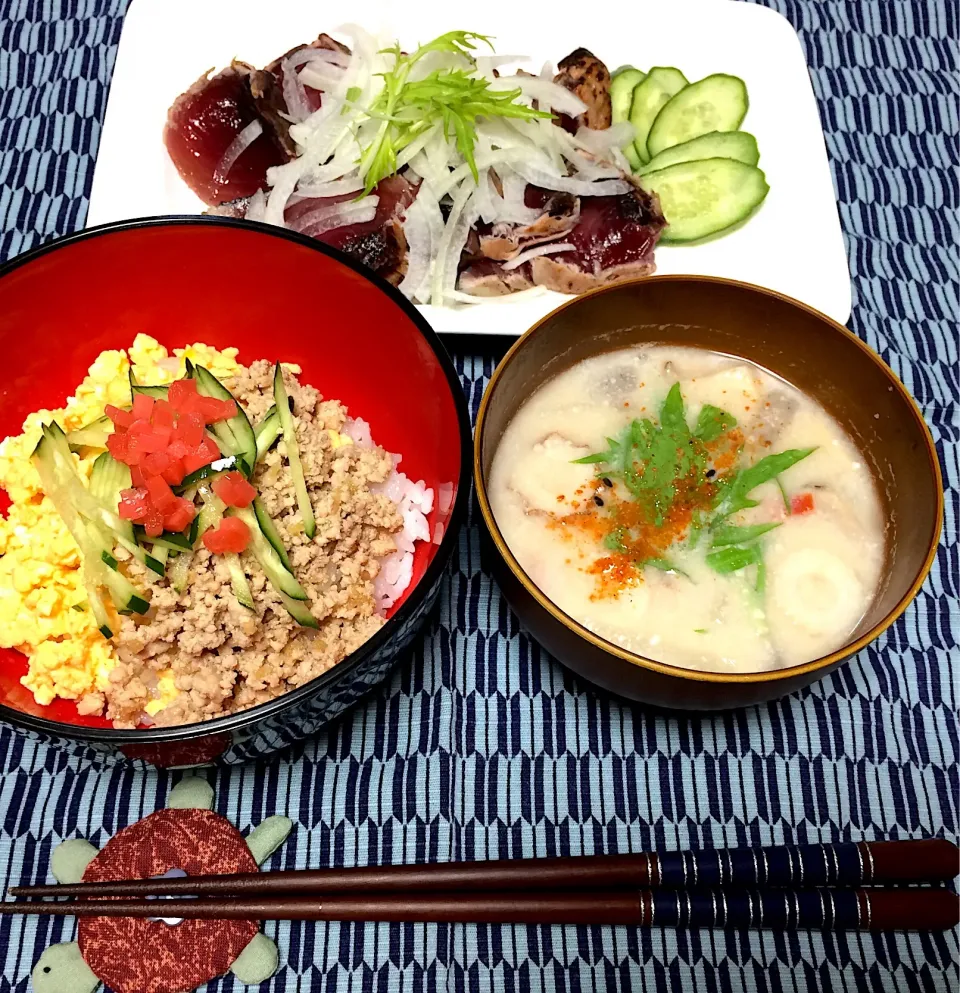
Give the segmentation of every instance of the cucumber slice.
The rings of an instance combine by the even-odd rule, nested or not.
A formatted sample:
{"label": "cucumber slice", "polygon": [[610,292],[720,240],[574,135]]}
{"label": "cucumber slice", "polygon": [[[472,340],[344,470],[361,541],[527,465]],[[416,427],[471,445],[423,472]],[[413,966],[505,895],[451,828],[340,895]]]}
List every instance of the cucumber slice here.
{"label": "cucumber slice", "polygon": [[105,415],[92,422],[68,433],[67,438],[69,446],[72,450],[76,451],[82,448],[106,448],[107,438],[114,430],[112,421]]}
{"label": "cucumber slice", "polygon": [[722,74],[714,74],[688,86],[674,96],[660,111],[650,128],[647,138],[647,151],[650,158],[669,148],[715,131],[724,132],[737,130],[745,117],[749,104],[746,86],[738,77]]}
{"label": "cucumber slice", "polygon": [[[228,420],[210,425],[210,429],[217,439],[221,448],[225,453],[241,457],[248,468],[247,477],[256,464],[257,454],[256,438],[248,417],[241,405],[237,402],[237,414]],[[222,400],[235,400],[231,393],[204,367],[196,365],[191,367],[193,377],[196,381],[198,393]]]}
{"label": "cucumber slice", "polygon": [[302,626],[317,629],[319,628],[319,623],[302,601],[293,599],[282,592],[278,591],[281,600],[287,610],[297,623]]}
{"label": "cucumber slice", "polygon": [[641,176],[679,163],[714,158],[728,158],[737,160],[751,166],[756,166],[760,157],[756,139],[747,132],[737,131],[707,133],[706,134],[666,149],[658,154],[639,170]]}
{"label": "cucumber slice", "polygon": [[128,580],[120,573],[106,568],[104,572],[103,582],[110,592],[112,598],[120,611],[133,612],[141,614],[147,613],[150,608],[150,602],[143,598]]}
{"label": "cucumber slice", "polygon": [[276,442],[282,434],[282,428],[275,404],[267,412],[255,429],[255,433],[257,449],[257,456],[258,462]]}
{"label": "cucumber slice", "polygon": [[661,237],[661,242],[688,242],[719,232],[741,221],[763,201],[769,189],[762,170],[728,158],[717,158],[677,164],[642,177],[644,187],[656,193],[668,225]]}
{"label": "cucumber slice", "polygon": [[251,610],[255,609],[252,592],[240,561],[239,555],[235,553],[228,553],[223,556],[231,577],[231,588],[238,602],[244,607]]}
{"label": "cucumber slice", "polygon": [[165,385],[159,385],[155,386],[147,385],[141,385],[136,382],[131,366],[128,371],[128,375],[131,392],[131,398],[138,394],[146,395],[156,399],[167,399],[169,386]]}
{"label": "cucumber slice", "polygon": [[270,582],[278,592],[283,593],[295,600],[307,600],[307,594],[291,572],[287,570],[281,558],[261,530],[255,513],[249,508],[230,508],[229,513],[238,517],[250,528],[251,540],[248,549],[254,555]]}
{"label": "cucumber slice", "polygon": [[[629,120],[634,88],[647,76],[644,72],[632,67],[624,67],[613,76],[610,85],[610,94],[612,109],[612,123],[615,124]],[[642,165],[631,140],[622,149],[633,170]]]}
{"label": "cucumber slice", "polygon": [[288,460],[306,536],[312,539],[316,532],[315,516],[307,489],[300,458],[293,415],[290,409],[279,362],[275,366],[274,385],[274,399],[279,416]]}
{"label": "cucumber slice", "polygon": [[277,553],[287,570],[292,573],[293,569],[286,550],[275,524],[270,517],[259,497],[253,501],[254,512],[261,530],[268,541]]}
{"label": "cucumber slice", "polygon": [[687,79],[678,69],[671,67],[654,67],[634,89],[629,118],[635,129],[634,145],[636,154],[641,163],[649,161],[650,156],[647,151],[647,139],[651,126],[663,107],[679,92],[688,85]]}

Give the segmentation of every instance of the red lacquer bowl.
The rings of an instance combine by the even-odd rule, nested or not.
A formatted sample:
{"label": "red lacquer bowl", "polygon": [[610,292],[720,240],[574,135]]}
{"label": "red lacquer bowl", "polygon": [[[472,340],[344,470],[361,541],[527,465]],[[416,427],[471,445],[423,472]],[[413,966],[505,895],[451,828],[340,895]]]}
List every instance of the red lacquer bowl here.
{"label": "red lacquer bowl", "polygon": [[227,718],[177,728],[118,731],[102,719],[80,716],[70,701],[40,707],[20,684],[27,660],[16,651],[0,649],[0,720],[33,732],[162,761],[165,749],[175,764],[189,764],[190,753],[209,759],[213,743],[230,758],[243,759],[261,755],[306,736],[350,705],[384,677],[395,659],[409,644],[436,597],[441,575],[454,547],[468,496],[470,429],[466,402],[450,359],[429,325],[400,293],[339,252],[313,240],[274,227],[219,218],[155,218],[90,229],[33,250],[0,267],[0,437],[19,433],[24,417],[35,409],[61,407],[101,350],[128,347],[138,332],[149,334],[170,349],[199,341],[219,348],[237,346],[241,363],[261,358],[301,364],[301,380],[346,403],[352,415],[368,420],[377,443],[403,455],[402,470],[436,490],[452,483],[455,499],[442,512],[438,500],[430,517],[431,532],[443,525],[442,542],[418,545],[413,582],[380,632],[359,650],[314,681],[264,705]]}

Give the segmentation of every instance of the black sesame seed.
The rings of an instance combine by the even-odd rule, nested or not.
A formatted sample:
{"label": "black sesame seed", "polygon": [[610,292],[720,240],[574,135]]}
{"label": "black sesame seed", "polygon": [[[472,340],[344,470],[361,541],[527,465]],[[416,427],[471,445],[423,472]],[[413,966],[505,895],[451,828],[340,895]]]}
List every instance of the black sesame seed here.
{"label": "black sesame seed", "polygon": [[706,477],[708,478],[712,478],[716,475],[716,471],[715,469],[711,469],[706,472]]}
{"label": "black sesame seed", "polygon": [[607,477],[603,477],[601,481],[607,488],[612,488],[613,484],[611,480]]}
{"label": "black sesame seed", "polygon": [[47,967],[43,967],[43,973],[47,974],[51,972],[51,967],[49,966],[45,966]]}
{"label": "black sesame seed", "polygon": [[595,503],[599,507],[604,506],[604,502],[599,495],[594,495],[593,499]]}

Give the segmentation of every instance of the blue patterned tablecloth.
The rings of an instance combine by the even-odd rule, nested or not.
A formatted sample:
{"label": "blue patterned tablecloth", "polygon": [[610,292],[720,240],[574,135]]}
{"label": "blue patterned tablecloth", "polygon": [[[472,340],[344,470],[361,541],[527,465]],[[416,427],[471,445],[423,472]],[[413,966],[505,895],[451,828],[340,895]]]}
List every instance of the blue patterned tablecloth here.
{"label": "blue patterned tablecloth", "polygon": [[[596,693],[566,673],[527,638],[480,566],[476,521],[463,533],[436,621],[384,690],[313,742],[269,765],[210,772],[218,809],[244,830],[272,813],[287,813],[298,827],[273,864],[283,866],[498,857],[939,834],[956,839],[958,831],[958,508],[957,206],[957,1],[775,0],[803,40],[822,115],[854,280],[853,330],[881,352],[917,398],[935,434],[948,488],[944,539],[935,568],[916,602],[886,636],[834,675],[799,695],[739,713],[685,720],[654,716]],[[958,988],[958,935],[671,932],[608,928],[343,925],[267,924],[281,946],[281,965],[270,990],[460,990],[937,991]],[[103,111],[127,0],[0,0],[0,258],[83,225]],[[142,773],[54,751],[0,729],[0,882],[46,877],[51,846],[78,834],[100,845],[121,827],[162,806],[180,774]],[[31,966],[45,946],[72,936],[72,921],[0,922],[1,991],[26,990]],[[475,410],[492,361],[459,355],[456,364]]]}

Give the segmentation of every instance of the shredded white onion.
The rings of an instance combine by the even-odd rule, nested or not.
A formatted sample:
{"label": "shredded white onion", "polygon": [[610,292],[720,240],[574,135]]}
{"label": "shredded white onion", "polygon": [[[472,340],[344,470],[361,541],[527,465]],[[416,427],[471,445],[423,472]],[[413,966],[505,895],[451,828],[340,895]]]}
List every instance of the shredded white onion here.
{"label": "shredded white onion", "polygon": [[248,201],[246,211],[244,215],[246,219],[254,221],[262,221],[264,217],[264,213],[266,205],[266,196],[262,190],[258,190]]}
{"label": "shredded white onion", "polygon": [[375,218],[379,197],[370,196],[358,201],[344,201],[333,204],[322,204],[305,212],[289,225],[293,230],[313,236],[350,224],[367,223]]}
{"label": "shredded white onion", "polygon": [[310,184],[304,180],[300,181],[296,193],[303,198],[315,198],[319,199],[355,193],[363,190],[365,184],[357,175],[323,183]]}
{"label": "shredded white onion", "polygon": [[606,129],[598,130],[585,127],[579,128],[574,138],[581,146],[596,154],[604,155],[614,148],[619,148],[633,140],[635,133],[635,127],[628,121],[622,121]]}
{"label": "shredded white onion", "polygon": [[329,64],[309,63],[301,69],[298,74],[300,85],[306,85],[323,92],[335,89],[343,79],[344,71],[338,67]]}
{"label": "shredded white onion", "polygon": [[243,128],[228,146],[216,167],[213,174],[214,181],[219,184],[225,183],[230,170],[240,156],[263,132],[263,126],[260,119],[256,119]]}
{"label": "shredded white onion", "polygon": [[490,83],[490,89],[505,90],[519,89],[524,96],[539,103],[542,110],[548,107],[561,113],[576,117],[586,112],[587,107],[574,93],[557,83],[540,77],[516,75],[500,77]]}
{"label": "shredded white onion", "polygon": [[295,123],[305,120],[311,112],[304,85],[299,77],[294,59],[289,57],[283,60],[281,64],[282,88],[283,95],[289,118]]}
{"label": "shredded white onion", "polygon": [[565,176],[557,176],[530,166],[526,162],[515,163],[516,171],[529,183],[543,188],[580,195],[596,196],[607,195],[619,195],[627,192],[631,189],[630,184],[623,180],[587,181]]}
{"label": "shredded white onion", "polygon": [[429,275],[432,256],[432,247],[433,243],[431,227],[427,214],[428,208],[427,198],[419,196],[407,210],[402,226],[407,244],[407,272],[397,288],[410,299],[415,299],[420,288]]}
{"label": "shredded white onion", "polygon": [[552,243],[539,245],[526,250],[507,262],[504,262],[501,266],[502,270],[508,271],[517,268],[526,262],[534,258],[545,255],[564,251],[573,250],[575,246],[573,244],[565,242],[566,243]]}

